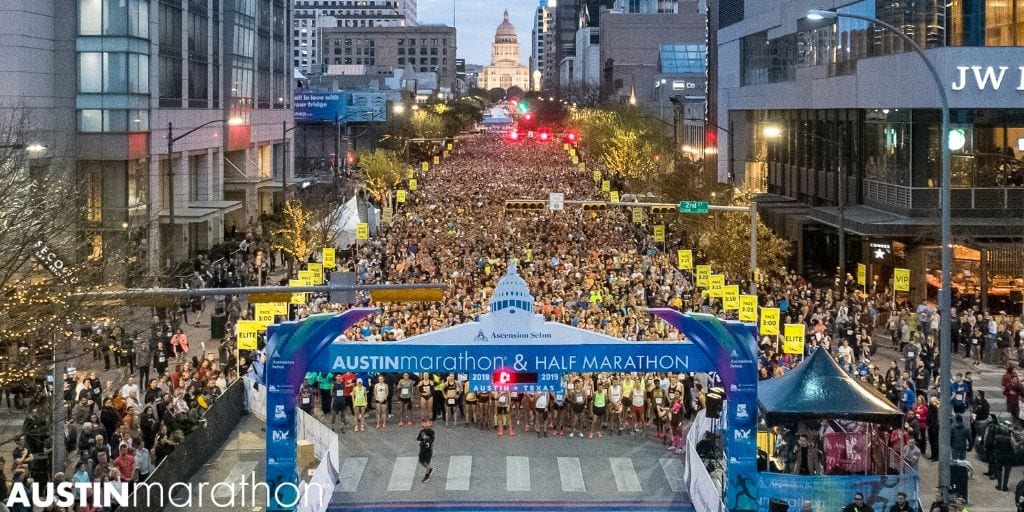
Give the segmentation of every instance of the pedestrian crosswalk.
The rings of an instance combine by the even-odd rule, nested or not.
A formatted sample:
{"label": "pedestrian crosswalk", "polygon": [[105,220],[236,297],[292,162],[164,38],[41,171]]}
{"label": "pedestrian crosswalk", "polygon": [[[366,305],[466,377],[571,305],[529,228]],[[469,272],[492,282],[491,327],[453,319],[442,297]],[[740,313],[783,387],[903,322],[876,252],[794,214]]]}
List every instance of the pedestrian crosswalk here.
{"label": "pedestrian crosswalk", "polygon": [[[494,487],[493,491],[527,494],[537,489],[534,483],[560,482],[561,491],[565,493],[610,492],[615,491],[624,495],[635,495],[655,489],[662,489],[673,494],[686,493],[683,478],[683,461],[677,457],[665,457],[656,461],[645,458],[636,462],[661,469],[642,472],[642,479],[631,457],[590,457],[582,460],[578,457],[552,457],[506,456],[499,460],[477,461],[470,455],[458,455],[448,457],[435,457],[432,463],[436,469],[433,474],[434,482],[444,479],[443,488],[446,492],[470,491],[472,482],[475,491],[481,491],[480,486]],[[367,471],[387,476],[386,494],[413,491],[417,477],[423,474],[416,457],[395,457],[387,462],[379,458],[351,457],[343,460],[336,493],[358,493],[368,490],[379,478],[362,478]],[[558,472],[558,480],[554,479],[553,471]]]}

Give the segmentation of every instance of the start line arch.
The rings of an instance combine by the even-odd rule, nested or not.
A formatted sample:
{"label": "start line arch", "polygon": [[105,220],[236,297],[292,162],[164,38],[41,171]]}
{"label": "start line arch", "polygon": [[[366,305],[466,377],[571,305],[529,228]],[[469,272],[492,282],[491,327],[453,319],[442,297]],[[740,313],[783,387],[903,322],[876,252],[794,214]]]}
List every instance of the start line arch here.
{"label": "start line arch", "polygon": [[490,302],[490,312],[474,321],[394,342],[335,342],[341,333],[378,310],[371,308],[355,308],[340,314],[318,314],[297,322],[286,322],[268,327],[266,378],[266,479],[270,489],[268,510],[290,510],[297,500],[295,485],[280,485],[296,482],[296,395],[306,372],[359,372],[462,373],[491,372],[500,370],[544,374],[579,372],[717,372],[727,392],[725,449],[728,469],[725,504],[731,512],[757,510],[756,459],[757,392],[756,325],[721,320],[709,314],[683,314],[673,309],[652,309],[648,312],[683,332],[687,342],[631,342],[556,322],[545,322],[542,315],[533,314],[533,297],[512,264],[507,275],[501,279]]}

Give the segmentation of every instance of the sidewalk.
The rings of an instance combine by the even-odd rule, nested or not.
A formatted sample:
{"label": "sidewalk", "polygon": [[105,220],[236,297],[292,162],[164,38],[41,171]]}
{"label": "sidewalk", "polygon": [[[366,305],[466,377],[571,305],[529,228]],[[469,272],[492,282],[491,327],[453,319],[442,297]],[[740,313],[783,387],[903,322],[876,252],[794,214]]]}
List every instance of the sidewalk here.
{"label": "sidewalk", "polygon": [[[1010,492],[996,491],[994,481],[987,478],[984,474],[988,469],[988,465],[978,460],[975,452],[971,451],[966,455],[973,468],[973,473],[968,482],[968,507],[971,512],[1008,512],[1016,509],[1013,503],[1014,495],[1013,490],[1022,476],[1019,471],[1011,472],[1009,484]],[[1002,419],[1006,419],[1006,408],[1001,389],[1001,377],[1005,369],[998,366],[983,363],[976,366],[970,361],[956,354],[951,360],[952,374],[972,372],[975,390],[984,390],[993,412]],[[920,466],[920,494],[923,507],[928,507],[934,499],[939,480],[939,464],[922,455]],[[875,333],[874,340],[878,349],[871,360],[883,373],[892,360],[902,361],[902,357],[892,349],[889,336]]]}

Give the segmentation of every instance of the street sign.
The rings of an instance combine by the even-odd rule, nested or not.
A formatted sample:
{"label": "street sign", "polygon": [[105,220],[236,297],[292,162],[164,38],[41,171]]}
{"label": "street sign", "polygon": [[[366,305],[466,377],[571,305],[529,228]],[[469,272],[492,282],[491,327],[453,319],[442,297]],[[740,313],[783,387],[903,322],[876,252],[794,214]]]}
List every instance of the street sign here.
{"label": "street sign", "polygon": [[554,211],[562,211],[564,208],[564,193],[549,193],[549,210]]}
{"label": "street sign", "polygon": [[709,210],[709,205],[707,201],[679,201],[678,208],[680,213],[707,214]]}

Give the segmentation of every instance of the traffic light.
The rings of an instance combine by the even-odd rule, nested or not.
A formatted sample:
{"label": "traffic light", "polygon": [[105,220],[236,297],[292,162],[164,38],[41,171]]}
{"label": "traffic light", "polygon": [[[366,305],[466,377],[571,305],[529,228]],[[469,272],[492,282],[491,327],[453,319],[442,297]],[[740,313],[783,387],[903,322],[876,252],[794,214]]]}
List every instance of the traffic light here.
{"label": "traffic light", "polygon": [[564,141],[571,144],[575,144],[578,140],[578,136],[576,132],[572,131],[569,131],[564,134]]}
{"label": "traffic light", "polygon": [[545,142],[549,141],[551,138],[551,134],[550,130],[546,129],[541,129],[540,131],[539,129],[538,137],[540,141]]}
{"label": "traffic light", "polygon": [[657,206],[650,206],[650,214],[666,214],[673,213],[678,211],[678,207],[674,205],[661,205]]}
{"label": "traffic light", "polygon": [[517,141],[520,139],[520,135],[518,131],[519,130],[513,129],[509,131],[508,135],[508,139],[511,141]]}
{"label": "traffic light", "polygon": [[521,113],[526,113],[528,110],[528,105],[526,101],[521,101],[518,103],[517,110]]}
{"label": "traffic light", "polygon": [[533,118],[533,113],[529,112],[525,112],[523,116],[523,120],[527,122],[532,122]]}
{"label": "traffic light", "polygon": [[548,206],[548,202],[543,200],[506,200],[505,205],[506,210],[522,211],[537,210],[545,210]]}
{"label": "traffic light", "polygon": [[607,209],[607,203],[599,201],[589,201],[582,203],[582,207],[584,211],[602,211]]}

